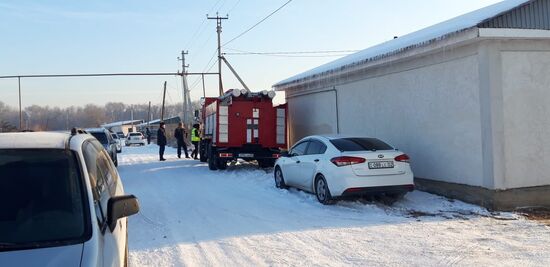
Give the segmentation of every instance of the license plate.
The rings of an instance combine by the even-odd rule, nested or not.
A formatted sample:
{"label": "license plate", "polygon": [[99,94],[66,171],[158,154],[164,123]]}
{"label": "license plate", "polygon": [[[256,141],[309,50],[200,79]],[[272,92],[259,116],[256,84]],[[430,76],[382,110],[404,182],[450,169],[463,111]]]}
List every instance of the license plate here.
{"label": "license plate", "polygon": [[393,161],[376,161],[374,162],[368,162],[368,165],[369,169],[379,169],[390,168],[394,168],[394,164]]}
{"label": "license plate", "polygon": [[239,152],[238,157],[243,158],[253,158],[254,156],[254,154],[248,153],[240,153]]}

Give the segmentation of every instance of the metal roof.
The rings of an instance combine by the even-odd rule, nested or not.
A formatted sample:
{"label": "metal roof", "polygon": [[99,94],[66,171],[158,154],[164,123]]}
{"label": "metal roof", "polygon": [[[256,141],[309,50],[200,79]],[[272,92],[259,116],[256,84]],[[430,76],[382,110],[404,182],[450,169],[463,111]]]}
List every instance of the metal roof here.
{"label": "metal roof", "polygon": [[129,125],[141,123],[144,121],[142,120],[128,120],[126,121],[121,121],[104,124],[100,125],[103,127],[107,127],[106,128],[110,127],[126,125]]}
{"label": "metal roof", "polygon": [[[537,29],[549,29],[546,22],[550,16],[548,0],[507,0],[460,16],[426,28],[386,42],[336,60],[279,82],[272,86],[277,90],[284,90],[295,85],[305,83],[309,81],[323,76],[341,72],[358,66],[385,58],[414,48],[421,47],[446,38],[454,34],[477,27],[505,27]],[[500,22],[506,21],[507,23]]]}

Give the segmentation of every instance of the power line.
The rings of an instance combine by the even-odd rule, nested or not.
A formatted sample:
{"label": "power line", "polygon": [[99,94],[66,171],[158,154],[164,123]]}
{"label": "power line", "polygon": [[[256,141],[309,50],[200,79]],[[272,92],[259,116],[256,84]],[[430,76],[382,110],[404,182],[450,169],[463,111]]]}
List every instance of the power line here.
{"label": "power line", "polygon": [[228,53],[224,53],[227,55],[249,55],[258,56],[256,55],[263,56],[274,57],[293,58],[317,58],[336,57],[340,57],[350,55],[349,53],[343,54],[337,54],[317,55],[288,55],[268,54],[240,54]]}
{"label": "power line", "polygon": [[261,20],[246,30],[229,41],[223,44],[222,46],[224,46],[230,43],[239,38],[263,22],[283,8],[291,2],[294,0],[288,0],[288,1],[265,17]]}
{"label": "power line", "polygon": [[[193,47],[195,43],[192,42],[196,41],[203,34],[205,29],[206,29],[206,22],[209,20],[206,18],[204,18],[201,23],[200,25],[191,36],[191,38],[189,39],[184,47],[188,48],[189,49]],[[218,0],[209,10],[209,13],[213,12],[217,7],[218,5],[222,0]],[[194,53],[195,55],[199,53]],[[211,38],[211,37],[212,36],[208,37]],[[190,45],[194,44],[193,45],[193,46]],[[202,47],[205,45],[201,46]]]}
{"label": "power line", "polygon": [[241,50],[236,49],[226,48],[228,50],[237,51],[240,53],[226,53],[224,54],[237,55],[245,55],[249,54],[258,55],[282,55],[303,54],[320,54],[339,53],[352,53],[362,51],[360,50],[330,50],[308,51],[290,51],[268,52],[256,52]]}
{"label": "power line", "polygon": [[232,9],[229,9],[228,13],[227,11],[228,14],[232,12],[237,6],[241,1],[242,0],[238,0],[231,8]]}
{"label": "power line", "polygon": [[290,51],[268,52],[255,52],[247,51],[236,49],[227,48],[225,49],[238,52],[224,53],[224,55],[238,55],[236,56],[245,55],[254,55],[275,57],[298,58],[310,58],[331,57],[338,57],[345,56],[359,51],[361,50],[335,50],[313,51]]}

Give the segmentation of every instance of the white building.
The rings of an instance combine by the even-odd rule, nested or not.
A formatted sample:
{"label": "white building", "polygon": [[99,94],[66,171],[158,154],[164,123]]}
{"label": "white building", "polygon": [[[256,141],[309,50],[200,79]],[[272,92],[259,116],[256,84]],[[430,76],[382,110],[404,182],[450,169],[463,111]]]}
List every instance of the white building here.
{"label": "white building", "polygon": [[103,127],[115,133],[120,134],[122,133],[125,136],[127,136],[129,132],[135,132],[136,130],[136,125],[144,122],[142,121],[144,120],[130,120],[126,121],[121,121],[104,124],[100,126]]}
{"label": "white building", "polygon": [[510,209],[522,206],[550,206],[550,0],[509,0],[464,15],[367,49],[282,81],[273,86],[276,90],[285,91],[289,108],[290,144],[307,135],[336,133],[380,137],[412,156],[412,166],[418,188],[498,209]]}

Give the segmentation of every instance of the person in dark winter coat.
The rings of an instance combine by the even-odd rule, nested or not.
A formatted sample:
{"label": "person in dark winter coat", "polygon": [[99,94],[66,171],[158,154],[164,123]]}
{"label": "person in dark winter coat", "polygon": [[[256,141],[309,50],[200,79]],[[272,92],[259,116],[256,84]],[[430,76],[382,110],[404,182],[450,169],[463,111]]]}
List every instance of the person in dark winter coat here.
{"label": "person in dark winter coat", "polygon": [[167,140],[165,130],[165,124],[164,122],[160,122],[160,126],[157,132],[157,145],[159,145],[159,155],[160,161],[165,161],[164,156],[165,147],[167,143]]}
{"label": "person in dark winter coat", "polygon": [[151,132],[149,128],[147,126],[146,131],[147,144],[150,144],[151,140]]}
{"label": "person in dark winter coat", "polygon": [[187,131],[184,127],[183,123],[181,121],[178,126],[175,130],[174,135],[177,141],[177,154],[178,158],[181,158],[181,150],[183,146],[183,148],[185,155],[186,158],[189,158],[187,147],[185,140],[187,137]]}

